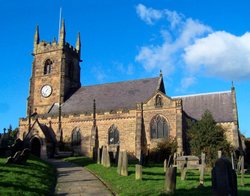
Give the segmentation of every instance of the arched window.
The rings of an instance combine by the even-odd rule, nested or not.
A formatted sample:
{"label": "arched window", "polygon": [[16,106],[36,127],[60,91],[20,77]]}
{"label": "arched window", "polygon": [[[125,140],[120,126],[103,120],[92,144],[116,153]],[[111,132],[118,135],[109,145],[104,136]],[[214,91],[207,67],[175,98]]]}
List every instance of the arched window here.
{"label": "arched window", "polygon": [[111,144],[119,144],[119,132],[116,126],[114,125],[113,125],[109,128],[108,135],[108,143]]}
{"label": "arched window", "polygon": [[162,107],[163,103],[162,104],[162,99],[161,95],[157,95],[155,99],[155,106],[158,107]]}
{"label": "arched window", "polygon": [[44,75],[50,74],[52,69],[52,61],[49,59],[48,58],[45,62],[44,69]]}
{"label": "arched window", "polygon": [[150,125],[151,137],[152,139],[163,138],[167,137],[169,133],[168,126],[167,122],[165,118],[159,115],[156,115],[151,121]]}
{"label": "arched window", "polygon": [[77,146],[81,145],[81,136],[80,129],[79,128],[75,128],[72,132],[72,137],[71,135],[72,139],[71,137],[72,145],[73,146]]}

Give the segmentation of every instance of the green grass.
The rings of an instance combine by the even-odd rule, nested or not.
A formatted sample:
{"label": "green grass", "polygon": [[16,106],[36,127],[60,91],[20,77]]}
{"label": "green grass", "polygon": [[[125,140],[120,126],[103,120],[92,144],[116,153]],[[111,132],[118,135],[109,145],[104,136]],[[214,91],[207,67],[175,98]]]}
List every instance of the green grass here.
{"label": "green grass", "polygon": [[[64,159],[77,164],[86,167],[98,176],[116,193],[120,195],[164,195],[164,174],[162,165],[153,165],[150,167],[143,167],[143,180],[135,180],[135,166],[131,164],[128,169],[129,176],[126,177],[117,175],[116,167],[105,168],[101,165],[96,164],[86,157],[72,157]],[[199,183],[199,174],[198,170],[189,170],[187,173],[187,178],[185,181],[181,181],[179,171],[177,175],[177,180],[176,191],[175,195],[200,195],[204,196],[207,195],[211,195],[211,180],[210,171],[207,171],[205,177],[205,187],[198,187]],[[239,185],[238,188],[238,195],[250,195],[250,174],[245,174],[245,186],[243,187]],[[240,181],[240,178],[238,178],[238,185]]]}
{"label": "green grass", "polygon": [[6,165],[6,158],[0,158],[0,195],[47,195],[51,192],[54,185],[55,181],[56,172],[53,166],[31,155],[30,157],[25,165],[21,165],[11,164]]}

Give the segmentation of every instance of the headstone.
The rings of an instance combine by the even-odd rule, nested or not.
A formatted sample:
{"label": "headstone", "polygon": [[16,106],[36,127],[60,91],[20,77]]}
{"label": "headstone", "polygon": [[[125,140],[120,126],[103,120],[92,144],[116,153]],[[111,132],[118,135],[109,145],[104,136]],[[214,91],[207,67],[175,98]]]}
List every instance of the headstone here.
{"label": "headstone", "polygon": [[165,158],[164,163],[164,172],[168,171],[167,170],[167,160]]}
{"label": "headstone", "polygon": [[102,155],[101,164],[105,167],[110,167],[110,160],[109,153],[107,149],[107,146],[103,146]]}
{"label": "headstone", "polygon": [[117,172],[120,176],[121,174],[121,168],[122,162],[123,152],[119,152],[118,161],[117,168]]}
{"label": "headstone", "polygon": [[244,168],[244,156],[242,156],[241,163],[241,186],[244,186],[244,171],[245,173]]}
{"label": "headstone", "polygon": [[128,163],[127,152],[125,151],[121,154],[123,155],[122,158],[121,173],[122,176],[128,176]]}
{"label": "headstone", "polygon": [[166,173],[165,178],[165,183],[166,193],[169,194],[173,194],[175,192],[176,186],[176,172],[177,168],[175,167],[171,167],[173,166],[169,167]]}
{"label": "headstone", "polygon": [[186,178],[187,168],[188,170],[187,166],[187,162],[188,160],[189,159],[185,158],[185,162],[182,166],[181,171],[181,180],[185,180]]}
{"label": "headstone", "polygon": [[235,153],[231,152],[231,157],[232,169],[235,170],[234,159],[234,154]]}
{"label": "headstone", "polygon": [[215,165],[212,170],[212,191],[214,196],[226,195],[226,196],[230,195],[231,196],[236,196],[237,194],[237,177],[234,170],[232,170],[232,166],[230,161],[224,158],[219,158],[215,163]]}
{"label": "headstone", "polygon": [[106,160],[106,156],[107,152],[106,154],[107,149],[106,146],[103,146],[102,149],[101,162],[102,165],[104,165]]}
{"label": "headstone", "polygon": [[102,152],[101,154],[102,149],[100,148],[98,148],[97,151],[97,164],[100,164],[101,162],[101,156]]}
{"label": "headstone", "polygon": [[205,155],[203,152],[201,155],[201,159],[200,174],[200,185],[203,186],[204,184],[204,179],[205,165]]}
{"label": "headstone", "polygon": [[176,154],[175,152],[173,156],[174,164],[175,166],[176,164],[177,152]]}
{"label": "headstone", "polygon": [[142,165],[136,164],[135,167],[135,179],[137,180],[141,180],[142,178]]}
{"label": "headstone", "polygon": [[218,159],[222,157],[222,151],[219,150],[218,153]]}
{"label": "headstone", "polygon": [[20,156],[20,159],[17,161],[21,164],[25,164],[27,161],[29,157],[30,153],[30,149],[26,148],[22,151],[22,152]]}
{"label": "headstone", "polygon": [[240,155],[239,158],[237,165],[237,173],[240,174],[241,173],[242,159],[243,156]]}

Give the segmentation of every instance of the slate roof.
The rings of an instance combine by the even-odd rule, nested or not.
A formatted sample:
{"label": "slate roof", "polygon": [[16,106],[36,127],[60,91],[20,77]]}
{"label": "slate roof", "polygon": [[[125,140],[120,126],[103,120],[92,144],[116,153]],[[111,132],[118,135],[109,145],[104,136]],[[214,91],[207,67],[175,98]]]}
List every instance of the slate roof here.
{"label": "slate roof", "polygon": [[[99,112],[110,111],[120,109],[131,109],[136,108],[136,104],[139,103],[144,102],[150,98],[156,91],[160,90],[165,94],[164,85],[161,77],[155,77],[157,78],[152,78],[122,82],[112,83],[90,86],[83,86],[74,93],[66,102],[62,104],[62,113],[65,114],[76,113],[93,112],[93,100],[96,99],[96,111]],[[52,114],[58,114],[58,105],[54,105],[49,113]]]}
{"label": "slate roof", "polygon": [[206,110],[209,110],[212,114],[216,122],[231,122],[234,120],[233,116],[233,110],[232,95],[231,91],[227,91],[223,92],[212,93],[202,94],[190,95],[186,96],[172,97],[173,98],[181,98],[182,100],[183,105],[183,109],[188,116],[194,119],[199,120],[200,120],[203,114]]}

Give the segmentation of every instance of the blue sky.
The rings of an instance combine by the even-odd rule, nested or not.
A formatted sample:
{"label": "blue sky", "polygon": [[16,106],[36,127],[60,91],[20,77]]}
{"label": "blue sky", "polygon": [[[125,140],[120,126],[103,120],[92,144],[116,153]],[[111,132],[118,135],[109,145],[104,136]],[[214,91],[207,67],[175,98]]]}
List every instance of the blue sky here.
{"label": "blue sky", "polygon": [[159,76],[159,69],[163,70],[166,92],[170,96],[222,91],[230,90],[232,79],[236,87],[240,129],[242,133],[250,137],[249,117],[250,105],[250,22],[249,1],[245,0],[149,0],[142,1],[132,0],[122,0],[118,1],[112,0],[70,0],[44,0],[6,1],[0,0],[0,39],[1,69],[0,76],[1,80],[0,91],[0,132],[11,124],[14,128],[18,126],[18,118],[26,116],[26,102],[28,95],[31,72],[33,39],[36,24],[40,25],[40,40],[52,41],[54,37],[58,38],[59,9],[62,5],[63,14],[66,24],[66,41],[75,45],[77,33],[81,32],[82,46],[81,81],[82,85],[87,85]]}

